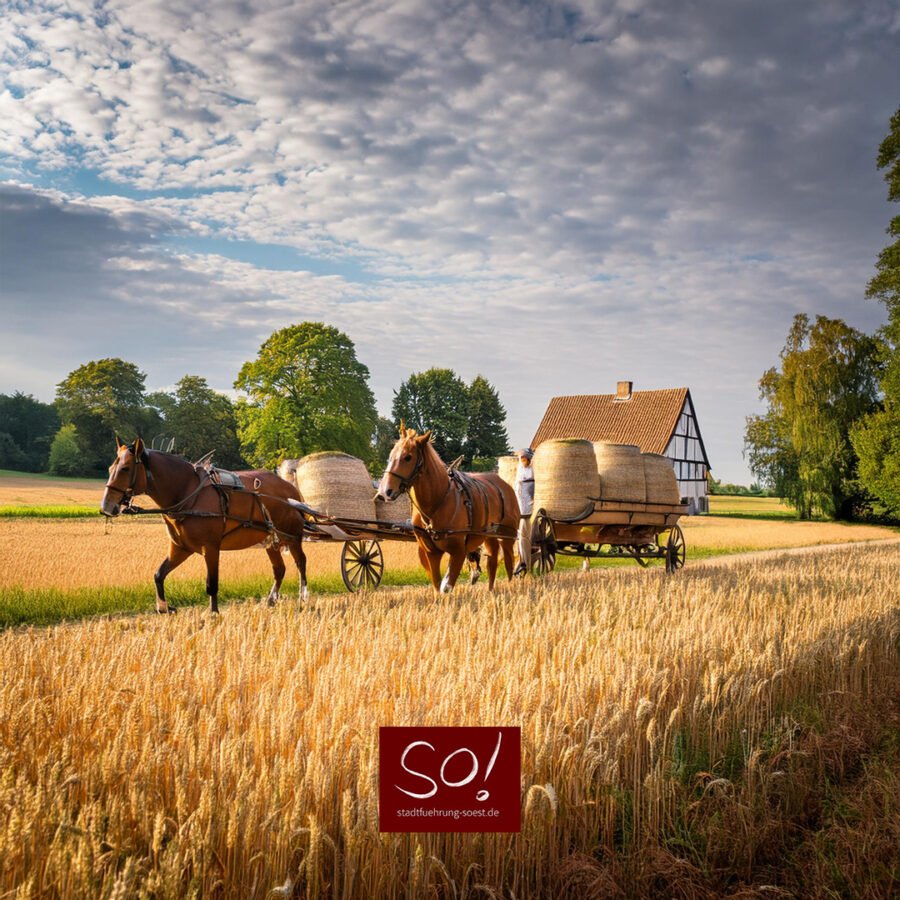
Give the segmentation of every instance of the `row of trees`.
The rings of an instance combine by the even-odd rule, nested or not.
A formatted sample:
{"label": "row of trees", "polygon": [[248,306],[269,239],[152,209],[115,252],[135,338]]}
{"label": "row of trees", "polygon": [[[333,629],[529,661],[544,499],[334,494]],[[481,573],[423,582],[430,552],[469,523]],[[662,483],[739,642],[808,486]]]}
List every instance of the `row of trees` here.
{"label": "row of trees", "polygon": [[[817,515],[851,519],[869,511],[895,518],[900,517],[900,216],[893,217],[887,232],[896,239],[880,255],[866,294],[885,303],[890,321],[876,336],[868,336],[840,321],[819,316],[812,322],[804,315],[796,316],[781,355],[781,365],[767,371],[760,381],[760,392],[768,407],[764,415],[748,418],[744,444],[752,472],[796,508],[801,519]],[[877,163],[886,173],[889,201],[900,202],[900,109],[892,116],[889,133],[880,148]]]}
{"label": "row of trees", "polygon": [[319,322],[306,322],[279,330],[263,343],[256,358],[242,366],[234,386],[243,395],[235,402],[210,388],[204,378],[186,374],[171,392],[146,392],[145,375],[134,364],[116,358],[89,362],[72,372],[58,386],[55,404],[45,404],[21,393],[0,396],[0,468],[70,475],[102,474],[111,458],[112,436],[140,434],[195,459],[214,448],[217,464],[234,469],[247,465],[274,467],[282,459],[327,449],[343,450],[365,460],[374,473],[383,467],[401,420],[421,430],[433,428],[437,448],[447,460],[463,454],[467,466],[493,467],[497,456],[507,452],[506,413],[493,386],[480,375],[468,386],[450,369],[432,369],[409,377],[395,393],[391,420],[378,416],[369,382],[369,369],[357,359],[353,342],[337,329]]}

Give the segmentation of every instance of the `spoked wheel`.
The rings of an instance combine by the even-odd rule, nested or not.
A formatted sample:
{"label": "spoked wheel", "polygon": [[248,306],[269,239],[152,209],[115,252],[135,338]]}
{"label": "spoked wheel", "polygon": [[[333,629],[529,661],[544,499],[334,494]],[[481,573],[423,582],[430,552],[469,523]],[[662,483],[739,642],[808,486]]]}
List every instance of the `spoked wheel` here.
{"label": "spoked wheel", "polygon": [[341,574],[345,585],[349,591],[355,592],[377,588],[381,581],[384,569],[384,560],[379,540],[362,540],[344,543],[341,553]]}
{"label": "spoked wheel", "polygon": [[546,575],[554,569],[556,563],[557,549],[555,534],[552,522],[542,508],[535,518],[532,531],[532,575]]}
{"label": "spoked wheel", "polygon": [[679,570],[684,566],[686,557],[686,545],[683,533],[680,527],[676,525],[670,529],[667,543],[665,561],[666,572],[671,574]]}

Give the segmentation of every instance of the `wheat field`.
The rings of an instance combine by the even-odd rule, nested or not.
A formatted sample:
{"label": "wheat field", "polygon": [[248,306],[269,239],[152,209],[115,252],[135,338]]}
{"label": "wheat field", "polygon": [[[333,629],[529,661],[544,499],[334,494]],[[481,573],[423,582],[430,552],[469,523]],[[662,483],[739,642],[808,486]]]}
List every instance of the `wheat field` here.
{"label": "wheat field", "polygon": [[[691,794],[690,816],[732,797],[734,772],[743,771],[749,794],[767,808],[785,792],[787,760],[771,762],[772,748],[794,740],[795,711],[848,695],[863,703],[896,668],[899,621],[896,586],[900,547],[858,546],[802,558],[688,569],[671,579],[659,572],[606,571],[579,578],[563,575],[505,585],[493,596],[478,586],[436,601],[423,588],[313,599],[306,607],[237,605],[216,619],[194,609],[175,617],[116,619],[0,633],[0,897],[497,897],[619,896],[597,873],[587,888],[578,874],[632,848],[681,834],[684,794]],[[522,727],[522,834],[379,834],[377,827],[377,727],[414,724],[511,725]],[[744,801],[735,805],[734,848],[754,845]],[[660,888],[666,896],[693,896],[668,881]]]}

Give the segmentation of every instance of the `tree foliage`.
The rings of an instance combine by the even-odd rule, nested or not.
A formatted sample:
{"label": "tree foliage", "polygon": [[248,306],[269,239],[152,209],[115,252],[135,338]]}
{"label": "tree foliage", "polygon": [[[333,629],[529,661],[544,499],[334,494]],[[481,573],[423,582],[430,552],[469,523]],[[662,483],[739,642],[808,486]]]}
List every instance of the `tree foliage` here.
{"label": "tree foliage", "polygon": [[215,391],[208,386],[206,379],[199,376],[185,375],[177,384],[173,393],[156,393],[148,396],[147,401],[158,409],[163,420],[163,429],[167,437],[174,438],[176,451],[192,459],[197,459],[213,449],[216,464],[228,468],[240,468],[243,464],[237,432],[237,423],[233,404],[228,397]]}
{"label": "tree foliage", "polygon": [[[900,515],[900,214],[891,219],[887,231],[895,240],[881,252],[876,263],[876,273],[867,286],[867,296],[880,300],[887,308],[889,319],[881,334],[884,347],[884,372],[882,378],[883,408],[862,420],[853,429],[851,435],[854,448],[859,457],[859,474],[861,482],[894,516]],[[884,177],[888,185],[888,200],[900,203],[900,108],[891,118],[889,132],[879,148],[877,163],[878,169],[885,169]]]}
{"label": "tree foliage", "polygon": [[469,417],[469,394],[466,384],[453,370],[444,368],[433,368],[426,371],[412,375],[395,391],[392,412],[395,424],[401,421],[420,432],[432,430],[432,443],[442,459],[447,462],[464,453]]}
{"label": "tree foliage", "polygon": [[0,467],[25,471],[46,471],[51,442],[59,426],[59,417],[53,405],[43,403],[20,391],[10,395],[0,394]]}
{"label": "tree foliage", "polygon": [[140,433],[153,435],[159,426],[159,417],[144,404],[145,375],[133,364],[116,357],[86,363],[72,372],[57,387],[56,406],[62,423],[74,425],[85,468],[81,474],[105,471],[112,454],[114,437],[117,433],[128,437]]}
{"label": "tree foliage", "polygon": [[394,422],[379,415],[372,438],[372,448],[370,470],[373,475],[380,475],[386,466],[388,458],[398,436],[398,429]]}
{"label": "tree foliage", "polygon": [[819,316],[811,326],[806,315],[796,315],[781,354],[781,369],[770,368],[760,380],[760,392],[768,407],[765,415],[748,417],[744,443],[752,472],[794,506],[802,519],[818,513],[830,517],[849,518],[862,497],[856,478],[857,459],[849,435],[852,424],[877,408],[879,364],[878,341],[837,320]]}
{"label": "tree foliage", "polygon": [[76,426],[72,424],[66,424],[61,427],[53,439],[49,454],[49,472],[54,475],[73,476],[82,474],[89,468],[84,456],[82,445],[77,432]]}
{"label": "tree foliage", "polygon": [[493,469],[498,457],[509,453],[509,439],[505,424],[506,420],[506,411],[495,388],[482,375],[476,375],[468,389],[468,419],[465,442],[465,455],[467,464],[472,468],[478,470]]}
{"label": "tree foliage", "polygon": [[306,322],[276,331],[262,344],[256,360],[243,364],[234,386],[248,396],[236,404],[239,437],[245,457],[256,464],[272,467],[285,457],[296,457],[320,450],[341,450],[367,460],[371,457],[371,439],[377,420],[374,397],[368,383],[369,369],[357,360],[354,344],[349,337],[333,327],[317,322]]}

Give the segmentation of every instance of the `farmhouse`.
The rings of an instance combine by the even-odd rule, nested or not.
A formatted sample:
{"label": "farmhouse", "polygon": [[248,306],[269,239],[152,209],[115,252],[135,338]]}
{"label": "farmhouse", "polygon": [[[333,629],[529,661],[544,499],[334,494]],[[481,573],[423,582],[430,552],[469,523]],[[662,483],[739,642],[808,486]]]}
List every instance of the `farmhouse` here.
{"label": "farmhouse", "polygon": [[633,382],[620,380],[615,394],[562,396],[552,398],[530,446],[534,448],[548,439],[575,438],[637,445],[641,451],[663,454],[672,460],[683,501],[689,504],[691,514],[708,512],[708,482],[709,462],[698,425],[690,392],[687,388],[640,391],[633,391]]}

